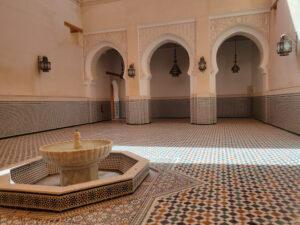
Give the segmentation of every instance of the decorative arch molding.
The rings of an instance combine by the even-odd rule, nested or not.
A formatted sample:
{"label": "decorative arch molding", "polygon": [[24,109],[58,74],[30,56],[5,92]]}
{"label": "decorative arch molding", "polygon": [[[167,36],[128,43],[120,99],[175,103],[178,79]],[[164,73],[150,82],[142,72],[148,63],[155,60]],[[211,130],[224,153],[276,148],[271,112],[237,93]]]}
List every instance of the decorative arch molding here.
{"label": "decorative arch molding", "polygon": [[[142,96],[147,96],[147,102],[148,103],[144,104],[149,106],[151,104],[150,99],[150,81],[152,77],[152,75],[150,69],[150,62],[153,55],[156,50],[163,45],[167,43],[175,43],[179,45],[185,49],[187,51],[189,59],[189,66],[187,74],[190,76],[194,75],[193,72],[195,65],[195,54],[193,49],[186,40],[179,36],[172,33],[164,33],[156,37],[150,42],[148,44],[144,50],[141,57],[140,66],[140,92]],[[151,118],[151,110],[145,110],[147,111],[147,116],[144,118]],[[151,121],[151,119],[148,120]]]}
{"label": "decorative arch molding", "polygon": [[[216,93],[215,86],[215,77],[219,70],[217,63],[217,53],[219,48],[225,40],[233,36],[238,35],[242,35],[250,39],[255,43],[259,50],[261,56],[260,61],[259,68],[262,74],[267,75],[268,71],[269,51],[269,45],[268,41],[269,33],[269,12],[262,12],[260,13],[248,14],[236,16],[230,16],[222,18],[210,19],[211,53],[211,61],[212,69],[211,73],[210,92],[212,93]],[[267,78],[266,76],[264,85],[265,92],[267,88]]]}
{"label": "decorative arch molding", "polygon": [[250,39],[255,43],[259,50],[261,55],[259,67],[263,73],[267,73],[267,69],[269,57],[269,51],[268,42],[265,36],[259,31],[249,26],[245,25],[237,25],[227,30],[220,35],[215,42],[212,48],[212,75],[216,75],[218,72],[217,57],[217,53],[219,48],[223,43],[225,40],[233,36],[238,35],[242,35]]}
{"label": "decorative arch molding", "polygon": [[[150,78],[151,80],[150,63],[151,57],[157,48],[158,48],[165,43],[170,42],[174,42],[179,44],[186,49],[187,53],[188,52],[190,64],[188,73],[192,78],[195,72],[196,61],[195,57],[196,45],[195,29],[196,25],[195,20],[184,20],[182,21],[176,21],[168,23],[155,24],[143,26],[138,26],[138,38],[139,60],[140,64],[139,68],[140,80],[140,94],[143,96],[150,96]],[[193,88],[191,86],[191,91]]]}
{"label": "decorative arch molding", "polygon": [[176,35],[168,33],[167,33],[160,36],[151,42],[144,51],[142,56],[141,67],[142,72],[141,75],[141,79],[145,79],[150,80],[152,76],[151,74],[150,67],[150,62],[153,55],[156,50],[163,45],[167,43],[175,43],[180,45],[187,51],[189,58],[189,64],[190,62],[189,68],[187,73],[190,77],[193,73],[194,65],[194,59],[195,57],[194,52],[186,41],[180,37]]}
{"label": "decorative arch molding", "polygon": [[256,12],[254,12],[250,14],[245,13],[244,15],[235,15],[216,18],[211,18],[210,21],[210,36],[211,44],[213,45],[218,37],[225,31],[233,27],[240,25],[246,25],[262,32],[267,39],[268,39],[269,35],[269,12],[265,12],[263,11],[261,12],[254,13]]}
{"label": "decorative arch molding", "polygon": [[[96,65],[99,58],[103,53],[110,49],[112,49],[116,50],[120,54],[123,59],[124,63],[124,68],[127,68],[124,52],[123,54],[119,47],[114,44],[110,42],[104,41],[105,42],[101,42],[92,47],[88,52],[86,57],[85,58],[85,69],[86,79],[89,80],[95,80],[96,74]],[[126,79],[126,76],[124,76],[124,79]]]}
{"label": "decorative arch molding", "polygon": [[[126,30],[124,31],[106,32],[94,34],[84,35],[84,48],[85,76],[85,80],[92,81],[95,79],[93,68],[95,67],[95,64],[101,55],[110,48],[114,49],[119,52],[119,53],[123,59],[124,64],[124,68],[127,68],[127,45],[124,45],[124,43],[127,43],[127,35]],[[124,78],[127,79],[126,72]]]}
{"label": "decorative arch molding", "polygon": [[142,26],[138,28],[139,46],[139,59],[141,63],[140,71],[140,75],[141,79],[149,78],[151,75],[149,71],[147,64],[155,50],[165,43],[170,42],[174,42],[179,44],[186,49],[189,55],[190,61],[190,67],[188,73],[189,75],[193,75],[193,71],[195,66],[195,41],[196,43],[195,34],[195,21],[188,20],[186,21],[180,21],[172,23],[161,24],[157,25]]}

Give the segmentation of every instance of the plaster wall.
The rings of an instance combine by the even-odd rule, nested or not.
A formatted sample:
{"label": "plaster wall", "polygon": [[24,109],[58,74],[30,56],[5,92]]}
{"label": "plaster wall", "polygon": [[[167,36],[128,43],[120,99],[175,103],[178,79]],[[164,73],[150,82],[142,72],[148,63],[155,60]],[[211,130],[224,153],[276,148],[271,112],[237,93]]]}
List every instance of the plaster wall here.
{"label": "plaster wall", "polygon": [[[234,16],[250,10],[269,9],[271,0],[203,0],[199,1],[191,0],[160,0],[122,0],[90,1],[82,4],[81,8],[72,0],[47,0],[43,1],[35,0],[28,1],[20,0],[0,0],[0,101],[5,107],[13,101],[74,101],[75,107],[79,109],[82,101],[92,100],[105,101],[110,98],[109,89],[111,81],[104,87],[106,80],[96,79],[91,86],[84,84],[84,60],[83,55],[90,49],[86,46],[120,35],[117,39],[122,48],[122,52],[125,56],[126,65],[134,63],[136,69],[137,77],[126,80],[126,99],[140,99],[142,103],[138,103],[141,107],[148,104],[145,96],[141,96],[140,87],[140,44],[144,42],[139,34],[143,30],[148,30],[150,35],[159,34],[168,32],[176,34],[189,34],[185,38],[192,42],[192,48],[195,52],[195,68],[200,57],[204,56],[207,62],[207,70],[202,74],[197,68],[190,81],[191,98],[200,98],[194,101],[203,104],[205,98],[214,97],[214,93],[210,93],[211,53],[211,47],[218,36],[231,27],[241,24],[249,25],[261,31],[269,41],[270,53],[267,75],[267,92],[262,93],[263,87],[260,86],[262,77],[252,66],[252,78],[253,92],[254,96],[266,95],[264,100],[258,100],[256,105],[264,105],[262,118],[266,121],[277,126],[299,133],[299,116],[300,70],[300,45],[298,41],[298,57],[294,52],[289,56],[281,57],[276,54],[276,45],[282,33],[287,33],[295,40],[295,29],[299,33],[299,20],[296,15],[299,10],[299,0],[279,0],[277,10],[271,10],[270,17],[268,12],[257,14]],[[48,73],[39,74],[37,68],[37,55],[47,55],[52,64],[52,70]],[[62,21],[67,21],[79,27],[83,27],[85,34],[71,34]],[[125,81],[118,81],[121,101],[125,100]],[[84,120],[90,122],[102,120],[95,109],[95,119]],[[141,113],[132,100],[132,108],[138,109],[136,114],[132,113],[132,119]],[[236,87],[234,94],[249,94],[249,90],[243,93]],[[70,121],[69,125],[79,124],[74,113],[74,120]],[[58,122],[57,127],[68,126]],[[113,65],[107,62],[107,67],[113,68]],[[224,17],[219,14],[231,14]],[[88,109],[88,115],[94,110]],[[120,28],[119,32],[111,31]],[[22,112],[18,118],[22,120]],[[160,93],[161,97],[168,94]],[[49,128],[39,128],[34,131]],[[227,95],[226,89],[222,94]],[[105,29],[112,32],[105,33]],[[62,111],[58,110],[58,117]],[[246,86],[247,82],[242,85]]]}
{"label": "plaster wall", "polygon": [[222,1],[218,0],[209,0],[209,4],[210,14],[214,15],[216,14],[220,14],[233,13],[237,11],[244,11],[260,9],[265,9],[270,7],[271,1],[272,0],[245,0],[241,1],[231,0]]}
{"label": "plaster wall", "polygon": [[254,117],[268,123],[295,133],[300,134],[300,84],[300,50],[298,46],[297,55],[294,46],[293,51],[290,55],[282,57],[276,53],[276,45],[280,38],[281,34],[285,33],[289,35],[290,38],[295,40],[296,32],[297,32],[299,38],[300,24],[299,16],[300,4],[298,0],[283,0],[278,2],[276,10],[272,10],[270,14],[270,56],[269,79],[269,89],[265,96],[258,96],[254,98]]}
{"label": "plaster wall", "polygon": [[87,32],[98,30],[126,27],[139,24],[143,24],[158,23],[166,21],[171,21],[189,18],[202,17],[211,14],[223,14],[244,11],[269,8],[270,4],[270,0],[243,0],[242,2],[238,0],[228,0],[224,1],[214,0],[203,0],[199,1],[191,0],[187,0],[183,1],[179,0],[166,0],[162,1],[158,0],[149,1],[145,0],[111,0],[109,1],[96,1],[92,4],[87,3],[83,3],[82,11],[83,21],[83,25]]}
{"label": "plaster wall", "polygon": [[125,94],[125,81],[124,80],[120,80],[118,83],[119,91],[119,99],[121,100],[125,100],[126,95]]}
{"label": "plaster wall", "polygon": [[[128,63],[134,63],[137,73],[137,79],[132,79],[128,80],[128,96],[140,96],[139,79],[140,66],[139,57],[139,45],[138,43],[142,41],[139,37],[137,26],[178,21],[191,18],[195,19],[195,59],[197,59],[202,56],[206,57],[208,69],[203,74],[196,70],[193,80],[196,89],[191,92],[197,96],[209,96],[210,55],[209,20],[209,14],[232,13],[240,10],[244,11],[257,9],[268,8],[270,4],[270,0],[257,0],[253,1],[249,0],[243,1],[234,0],[222,1],[213,1],[205,0],[199,1],[189,0],[185,1],[177,0],[167,0],[163,1],[155,0],[151,1],[143,0],[132,0],[128,1],[122,0],[114,0],[110,1],[105,1],[90,3],[84,3],[81,9],[84,29],[86,33],[114,29],[125,28],[127,32],[128,58]],[[162,26],[162,30],[168,26]]]}
{"label": "plaster wall", "polygon": [[[63,25],[63,21],[67,21],[79,27],[83,27],[85,32],[93,32],[106,29],[123,28],[127,29],[127,45],[130,50],[128,53],[129,61],[134,63],[139,72],[138,54],[138,25],[145,24],[175,21],[188,18],[196,18],[196,42],[197,46],[196,59],[203,55],[207,58],[209,70],[209,34],[208,18],[209,14],[228,13],[243,10],[249,10],[268,7],[269,0],[257,0],[253,1],[247,0],[241,4],[239,0],[228,0],[230,4],[226,1],[197,1],[191,0],[185,1],[175,0],[158,1],[134,0],[126,1],[122,0],[102,1],[93,1],[93,3],[84,3],[81,9],[73,0],[63,0],[43,1],[33,0],[29,2],[18,0],[4,0],[0,2],[1,31],[0,44],[0,61],[1,65],[0,70],[3,80],[0,84],[0,96],[27,95],[31,100],[37,96],[76,97],[81,99],[86,96],[82,75],[83,71],[82,34],[70,34],[68,28]],[[47,55],[52,64],[52,69],[50,73],[39,74],[37,70],[37,55]],[[208,69],[204,76],[199,77],[194,80],[203,92],[208,92],[209,74]],[[137,79],[128,81],[128,86],[131,91],[128,95],[139,95],[139,83]],[[23,41],[18,40],[21,32]],[[72,82],[68,81],[72,76]],[[81,19],[80,11],[82,15],[82,24]]]}
{"label": "plaster wall", "polygon": [[[299,19],[292,16],[294,12],[298,10],[298,17],[299,15],[300,5],[297,0],[284,0],[278,2],[277,10],[272,10],[270,14],[270,66],[269,89],[269,94],[300,93],[300,55],[299,40],[298,43],[298,52],[296,57],[295,48],[294,48],[292,53],[288,56],[280,57],[276,52],[276,48],[278,40],[279,41],[281,34],[286,33],[290,36],[291,39],[295,39],[297,27],[299,32],[300,28]],[[299,38],[300,33],[297,34]]]}
{"label": "plaster wall", "polygon": [[[82,28],[80,10],[78,5],[70,0],[55,0],[47,1],[33,0],[29,1],[19,0],[1,0],[0,5],[0,28],[1,32],[0,39],[0,100],[6,99],[13,100],[25,97],[28,101],[40,96],[39,100],[48,100],[49,97],[68,98],[83,98],[85,94],[85,88],[83,82],[83,72],[82,35],[78,33],[71,34],[68,27],[64,26],[64,20]],[[51,72],[46,73],[39,73],[37,65],[37,59],[39,55],[47,56],[52,66]]]}

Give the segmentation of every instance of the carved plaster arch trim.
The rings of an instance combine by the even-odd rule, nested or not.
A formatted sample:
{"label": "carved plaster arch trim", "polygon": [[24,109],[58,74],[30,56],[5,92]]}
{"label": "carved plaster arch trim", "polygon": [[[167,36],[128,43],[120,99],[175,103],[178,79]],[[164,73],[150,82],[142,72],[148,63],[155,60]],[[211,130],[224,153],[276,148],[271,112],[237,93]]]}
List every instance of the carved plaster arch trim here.
{"label": "carved plaster arch trim", "polygon": [[166,33],[153,40],[146,48],[143,53],[141,63],[142,74],[141,79],[143,79],[150,80],[152,77],[150,69],[150,62],[153,55],[156,50],[163,45],[170,42],[179,44],[180,45],[187,51],[189,58],[189,67],[188,72],[187,72],[189,76],[193,75],[194,63],[194,57],[195,59],[194,52],[189,45],[185,40],[178,36],[173,34],[167,33]]}
{"label": "carved plaster arch trim", "polygon": [[227,30],[217,37],[216,41],[213,45],[212,50],[211,61],[212,65],[211,80],[212,80],[210,89],[212,93],[215,93],[215,77],[219,70],[217,63],[217,53],[220,47],[225,40],[233,36],[238,35],[242,35],[248,38],[254,42],[258,48],[261,56],[260,61],[259,68],[262,74],[267,74],[268,70],[269,52],[269,44],[267,39],[263,33],[258,30],[247,25],[239,25],[232,27]]}
{"label": "carved plaster arch trim", "polygon": [[[86,75],[85,80],[93,82],[95,79],[95,72],[96,64],[100,56],[105,52],[110,49],[113,49],[117,51],[121,56],[123,60],[124,66],[124,68],[127,68],[126,59],[125,55],[120,49],[118,46],[111,42],[105,41],[101,41],[103,42],[100,42],[91,47],[88,52],[85,61],[85,73]],[[125,81],[127,78],[127,74],[125,70],[124,72],[124,77]]]}

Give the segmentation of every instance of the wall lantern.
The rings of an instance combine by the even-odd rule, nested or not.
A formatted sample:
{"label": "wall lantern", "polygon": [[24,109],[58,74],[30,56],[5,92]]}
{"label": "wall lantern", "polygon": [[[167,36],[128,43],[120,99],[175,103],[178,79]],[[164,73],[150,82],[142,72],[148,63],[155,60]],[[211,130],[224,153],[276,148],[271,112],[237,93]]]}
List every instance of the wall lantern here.
{"label": "wall lantern", "polygon": [[[277,54],[279,54],[281,56],[285,56],[289,55],[292,51],[293,44],[293,40],[290,40],[288,35],[287,34],[283,34],[280,36],[280,40],[277,44]],[[295,50],[297,55],[297,33],[296,35],[296,40],[295,42],[296,46]]]}
{"label": "wall lantern", "polygon": [[45,72],[49,72],[51,69],[51,62],[49,62],[47,57],[45,56],[38,56],[38,65],[39,71]]}
{"label": "wall lantern", "polygon": [[134,64],[131,64],[128,69],[128,76],[134,78],[135,76],[135,71]]}
{"label": "wall lantern", "polygon": [[198,67],[201,72],[204,72],[205,71],[207,67],[206,66],[206,62],[203,56],[200,58],[200,60],[198,64],[199,67]]}

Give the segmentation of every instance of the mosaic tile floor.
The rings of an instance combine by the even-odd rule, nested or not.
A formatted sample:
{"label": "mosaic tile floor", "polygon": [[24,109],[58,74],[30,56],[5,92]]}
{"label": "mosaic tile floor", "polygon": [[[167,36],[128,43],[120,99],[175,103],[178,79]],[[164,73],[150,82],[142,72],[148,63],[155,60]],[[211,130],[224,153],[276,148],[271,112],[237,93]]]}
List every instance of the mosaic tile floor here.
{"label": "mosaic tile floor", "polygon": [[190,125],[187,120],[155,120],[151,125],[137,126],[130,126],[121,121],[107,122],[58,130],[0,140],[0,171],[13,164],[38,155],[38,147],[45,144],[72,139],[73,131],[79,129],[83,138],[109,138],[115,141],[114,150],[128,150],[151,160],[152,169],[150,174],[134,194],[60,213],[45,212],[4,208],[0,208],[0,224],[175,224],[182,225],[186,224],[223,225],[231,224],[252,225],[300,225],[300,137],[251,119],[219,119],[217,125],[203,126]]}

